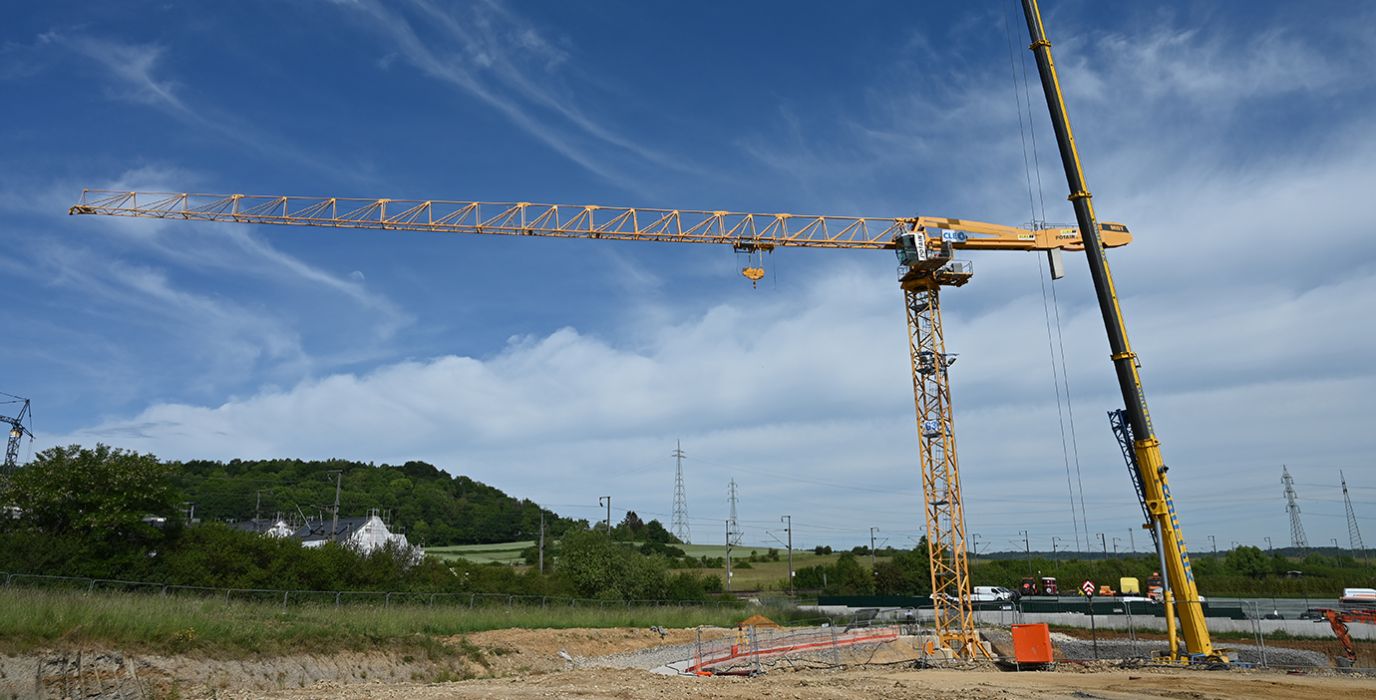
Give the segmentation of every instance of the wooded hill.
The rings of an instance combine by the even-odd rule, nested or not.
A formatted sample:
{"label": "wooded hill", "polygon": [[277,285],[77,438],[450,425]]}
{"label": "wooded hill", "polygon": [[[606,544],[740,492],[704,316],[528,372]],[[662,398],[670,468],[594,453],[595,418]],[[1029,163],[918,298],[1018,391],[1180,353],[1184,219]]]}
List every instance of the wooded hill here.
{"label": "wooded hill", "polygon": [[[453,476],[425,462],[411,461],[399,466],[379,465],[342,460],[236,460],[225,462],[200,460],[171,463],[173,484],[184,501],[194,502],[197,520],[239,521],[280,516],[289,519],[327,517],[335,495],[335,470],[343,471],[340,516],[364,515],[373,509],[380,509],[394,531],[405,533],[412,543],[427,546],[492,543],[534,539],[539,533],[541,508],[532,501],[516,499],[500,490],[465,476]],[[545,510],[547,535],[556,537],[573,526],[586,527],[586,522],[571,520]]]}

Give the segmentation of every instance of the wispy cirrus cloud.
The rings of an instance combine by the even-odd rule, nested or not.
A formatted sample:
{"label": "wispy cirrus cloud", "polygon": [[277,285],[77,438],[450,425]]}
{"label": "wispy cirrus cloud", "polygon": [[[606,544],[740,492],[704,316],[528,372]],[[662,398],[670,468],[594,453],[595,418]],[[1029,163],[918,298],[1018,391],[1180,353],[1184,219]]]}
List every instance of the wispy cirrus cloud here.
{"label": "wispy cirrus cloud", "polygon": [[99,66],[113,81],[105,86],[106,94],[112,98],[146,105],[180,121],[190,127],[254,150],[261,156],[307,166],[321,173],[361,180],[359,167],[345,167],[331,157],[308,151],[266,129],[254,125],[212,106],[194,104],[183,95],[184,87],[175,79],[166,76],[168,48],[160,44],[121,41],[74,31],[50,31],[39,36],[38,44],[60,47]]}
{"label": "wispy cirrus cloud", "polygon": [[583,168],[628,191],[644,194],[649,186],[637,175],[648,166],[692,174],[701,170],[680,154],[669,154],[625,136],[616,126],[591,114],[580,104],[578,88],[597,87],[594,81],[570,67],[570,52],[505,6],[491,0],[453,9],[429,0],[412,0],[402,5],[366,0],[343,0],[335,4],[371,17],[370,25],[389,39],[396,51],[384,63],[390,65],[395,54],[431,78],[449,84],[500,113],[526,133]]}

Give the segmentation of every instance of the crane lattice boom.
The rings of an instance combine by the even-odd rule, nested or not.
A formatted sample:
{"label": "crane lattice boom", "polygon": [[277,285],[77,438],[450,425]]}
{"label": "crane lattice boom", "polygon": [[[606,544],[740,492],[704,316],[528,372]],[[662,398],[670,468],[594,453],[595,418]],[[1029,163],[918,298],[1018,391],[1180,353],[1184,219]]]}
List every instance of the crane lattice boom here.
{"label": "crane lattice boom", "polygon": [[[583,205],[461,201],[141,192],[87,189],[68,213],[221,222],[473,234],[719,244],[761,249],[792,247],[894,250],[897,236],[912,231],[948,231],[955,248],[978,250],[1081,250],[1079,230],[1073,227],[1035,230],[946,217],[873,217],[747,213],[741,212]],[[1108,247],[1127,245],[1132,236],[1122,224],[1102,223],[1101,236]]]}

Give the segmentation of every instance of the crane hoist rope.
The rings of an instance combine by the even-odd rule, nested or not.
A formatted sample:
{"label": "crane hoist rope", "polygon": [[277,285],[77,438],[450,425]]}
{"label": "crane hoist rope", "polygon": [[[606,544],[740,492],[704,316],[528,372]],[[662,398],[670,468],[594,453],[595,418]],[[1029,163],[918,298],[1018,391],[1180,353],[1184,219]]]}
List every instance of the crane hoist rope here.
{"label": "crane hoist rope", "polygon": [[[85,190],[70,214],[333,228],[730,245],[735,251],[749,254],[784,247],[836,249],[891,250],[897,254],[907,322],[927,533],[936,631],[942,645],[967,658],[988,653],[975,630],[965,543],[964,514],[953,426],[952,401],[948,372],[956,357],[947,351],[942,325],[939,288],[966,284],[974,271],[967,261],[954,259],[957,250],[1082,251],[1083,239],[1075,228],[1027,229],[946,217],[850,217],[503,202],[232,195]],[[1104,245],[1121,246],[1131,241],[1131,233],[1122,224],[1102,223],[1098,234]],[[747,265],[746,277],[762,272]]]}

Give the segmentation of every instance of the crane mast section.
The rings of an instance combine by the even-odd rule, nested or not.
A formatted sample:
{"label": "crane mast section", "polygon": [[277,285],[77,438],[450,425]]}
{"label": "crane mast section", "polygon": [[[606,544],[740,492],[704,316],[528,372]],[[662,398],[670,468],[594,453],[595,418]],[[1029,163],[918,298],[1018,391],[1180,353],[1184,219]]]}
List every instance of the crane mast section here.
{"label": "crane mast section", "polygon": [[[971,250],[1083,250],[1083,239],[1076,227],[1029,229],[947,217],[859,217],[531,203],[527,202],[493,202],[137,192],[86,189],[70,214],[314,227],[611,240],[722,244],[757,250],[787,247],[893,250],[897,235],[923,230],[933,241],[949,243],[953,248]],[[1104,222],[1099,235],[1107,246],[1124,246],[1133,238],[1125,225]]]}

